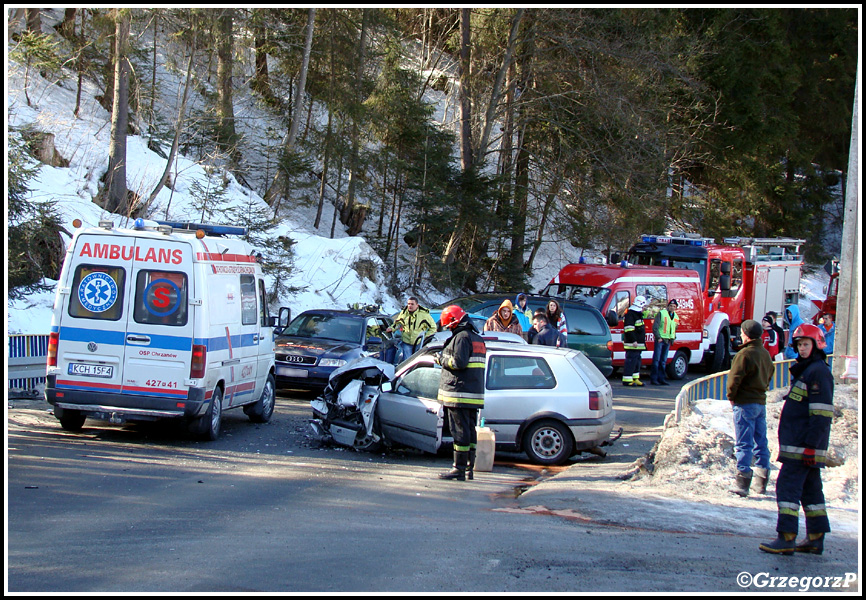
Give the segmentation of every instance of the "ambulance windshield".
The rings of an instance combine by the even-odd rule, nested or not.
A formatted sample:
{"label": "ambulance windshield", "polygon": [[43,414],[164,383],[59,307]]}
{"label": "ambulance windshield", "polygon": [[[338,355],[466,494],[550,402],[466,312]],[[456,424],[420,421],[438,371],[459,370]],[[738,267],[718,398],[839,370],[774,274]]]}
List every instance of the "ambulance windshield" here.
{"label": "ambulance windshield", "polygon": [[582,302],[601,310],[610,292],[608,288],[581,285],[565,284],[550,284],[542,293],[545,295]]}

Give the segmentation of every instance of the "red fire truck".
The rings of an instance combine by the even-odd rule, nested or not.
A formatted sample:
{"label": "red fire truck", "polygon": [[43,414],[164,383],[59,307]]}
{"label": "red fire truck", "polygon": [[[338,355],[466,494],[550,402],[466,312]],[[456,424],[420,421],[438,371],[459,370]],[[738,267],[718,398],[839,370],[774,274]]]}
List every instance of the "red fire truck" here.
{"label": "red fire truck", "polygon": [[676,341],[669,351],[668,375],[675,379],[683,378],[689,364],[705,363],[712,373],[728,367],[733,344],[739,344],[739,327],[745,319],[753,318],[760,321],[769,310],[782,317],[785,305],[798,303],[802,259],[798,251],[804,240],[785,238],[726,238],[723,244],[692,234],[675,233],[669,236],[644,235],[620,265],[569,264],[542,291],[548,295],[580,300],[595,306],[613,322],[612,310],[619,321],[611,328],[614,345],[614,367],[624,364],[624,350],[622,345],[623,317],[628,307],[637,295],[644,295],[649,303],[645,311],[648,348],[643,354],[643,365],[651,362],[653,343],[651,331],[653,318],[672,298],[677,300],[680,319]]}
{"label": "red fire truck", "polygon": [[822,301],[818,300],[811,300],[818,310],[813,317],[813,323],[817,325],[823,321],[823,315],[829,313],[835,320],[837,302],[839,278],[839,261],[834,259],[828,262],[824,267],[826,272],[831,276],[826,291],[826,299]]}

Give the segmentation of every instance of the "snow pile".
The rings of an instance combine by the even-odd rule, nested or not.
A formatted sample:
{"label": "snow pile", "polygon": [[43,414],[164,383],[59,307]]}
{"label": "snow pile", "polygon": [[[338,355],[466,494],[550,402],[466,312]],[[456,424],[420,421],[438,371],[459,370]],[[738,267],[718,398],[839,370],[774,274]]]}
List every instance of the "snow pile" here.
{"label": "snow pile", "polygon": [[[670,417],[658,443],[649,454],[637,461],[630,472],[634,476],[626,484],[638,488],[655,488],[667,495],[693,498],[710,501],[736,498],[727,490],[732,486],[736,472],[736,461],[733,454],[734,440],[733,416],[730,402],[708,399],[693,403],[691,413],[678,424]],[[822,473],[827,504],[852,508],[859,504],[859,462],[858,385],[836,385],[834,402],[835,412],[831,430],[828,466]],[[772,460],[778,455],[778,423],[787,390],[780,389],[769,392],[767,398],[768,441]],[[774,461],[771,465],[771,481],[767,494],[773,495],[774,483],[779,464]]]}

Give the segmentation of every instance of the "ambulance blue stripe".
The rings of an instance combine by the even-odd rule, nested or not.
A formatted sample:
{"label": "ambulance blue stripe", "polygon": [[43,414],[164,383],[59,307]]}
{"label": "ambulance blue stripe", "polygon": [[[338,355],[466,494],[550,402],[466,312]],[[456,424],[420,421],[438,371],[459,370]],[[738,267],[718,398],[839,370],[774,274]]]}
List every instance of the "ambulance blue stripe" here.
{"label": "ambulance blue stripe", "polygon": [[[62,327],[59,334],[61,342],[68,341],[88,343],[92,341],[98,344],[119,345],[126,345],[126,335],[139,335],[149,337],[151,341],[146,347],[150,349],[187,351],[191,350],[192,337],[160,335],[138,332],[108,331],[70,327]],[[130,346],[138,346],[136,343]]]}
{"label": "ambulance blue stripe", "polygon": [[[108,331],[71,327],[61,327],[59,335],[61,341],[68,341],[88,343],[92,341],[98,344],[126,345],[126,335],[138,335],[150,337],[151,341],[146,347],[152,349],[159,349],[185,351],[190,350],[193,343],[200,345],[206,345],[208,350],[212,352],[229,349],[228,341],[225,336],[218,336],[210,338],[193,338],[180,336],[158,335],[150,333],[138,332]],[[231,342],[232,348],[248,347],[259,345],[255,334],[231,335]],[[139,346],[134,343],[130,346]]]}
{"label": "ambulance blue stripe", "polygon": [[121,345],[125,345],[126,332],[122,331],[104,331],[100,330],[71,327],[60,327],[59,338],[61,343],[65,341],[82,342],[86,343],[92,341],[98,344]]}
{"label": "ambulance blue stripe", "polygon": [[[156,335],[148,333],[141,333],[130,331],[128,335],[140,335],[149,337],[151,341],[146,347],[150,349],[166,349],[182,351],[190,351],[192,346],[192,338],[188,337],[161,335]],[[129,344],[132,346],[137,346],[137,344]]]}
{"label": "ambulance blue stripe", "polygon": [[[209,338],[195,338],[194,343],[197,345],[206,345],[209,352],[214,352],[222,350],[228,350],[229,346],[227,338],[224,336]],[[231,348],[236,349],[242,347],[253,346],[257,346],[256,334],[245,334],[240,336],[236,335],[231,336]]]}

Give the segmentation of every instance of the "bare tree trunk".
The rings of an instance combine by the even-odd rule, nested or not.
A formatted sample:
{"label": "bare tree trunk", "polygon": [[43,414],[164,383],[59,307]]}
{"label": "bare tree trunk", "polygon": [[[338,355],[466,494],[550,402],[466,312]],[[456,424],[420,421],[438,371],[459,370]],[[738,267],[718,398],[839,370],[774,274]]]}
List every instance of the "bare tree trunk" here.
{"label": "bare tree trunk", "polygon": [[325,148],[323,162],[320,191],[316,216],[314,223],[314,228],[318,229],[320,223],[323,210],[325,190],[326,189],[330,156],[331,152],[331,146],[333,142],[332,137],[332,113],[329,103],[328,117],[325,140]]}
{"label": "bare tree trunk", "polygon": [[[308,15],[305,48],[302,66],[298,82],[290,129],[284,141],[282,151],[283,157],[291,154],[299,126],[306,80],[310,57],[316,8],[309,8]],[[278,201],[286,192],[288,181],[287,173],[279,165],[273,181],[265,195],[265,201],[272,207],[278,206]]]}
{"label": "bare tree trunk", "polygon": [[251,85],[252,89],[260,94],[268,101],[273,100],[274,96],[269,84],[269,74],[267,58],[267,41],[268,31],[265,26],[258,24],[254,28],[255,68],[255,74]]}
{"label": "bare tree trunk", "polygon": [[126,215],[128,211],[127,198],[126,165],[126,141],[128,122],[128,80],[130,68],[127,57],[130,26],[130,16],[129,9],[112,9],[116,24],[115,36],[116,52],[114,96],[111,123],[111,136],[108,170],[105,188],[106,192],[106,209],[117,214]]}
{"label": "bare tree trunk", "polygon": [[[471,134],[471,105],[469,84],[470,78],[471,38],[471,30],[470,25],[471,9],[463,8],[460,12],[460,31],[461,35],[460,54],[460,91],[459,91],[461,111],[460,139],[461,147],[461,167],[464,179],[469,175],[473,167],[473,158]],[[454,227],[441,261],[446,264],[450,264],[454,262],[456,254],[462,240],[466,224],[462,208],[465,203],[461,202]]]}
{"label": "bare tree trunk", "polygon": [[64,14],[64,19],[56,28],[59,33],[66,39],[71,39],[74,35],[75,18],[77,9],[73,8],[66,8]]}
{"label": "bare tree trunk", "polygon": [[524,124],[518,136],[518,146],[515,170],[514,201],[512,207],[511,240],[508,264],[506,270],[510,278],[515,278],[523,272],[523,259],[525,244],[529,182],[529,153],[526,147],[526,125]]}
{"label": "bare tree trunk", "polygon": [[471,8],[462,8],[460,14],[460,31],[461,35],[460,56],[460,93],[461,115],[460,137],[461,145],[461,166],[463,173],[467,173],[473,166],[472,138],[471,133],[471,107],[470,84],[471,34],[470,24]]}
{"label": "bare tree trunk", "polygon": [[[81,54],[83,51],[80,44],[76,43],[76,66],[78,75],[77,79],[76,102],[73,114],[77,119],[80,111],[84,69]],[[85,38],[85,20],[86,10],[82,9],[80,12],[81,27],[80,28],[80,39],[82,42]],[[73,39],[74,37],[74,29],[73,31]]]}
{"label": "bare tree trunk", "polygon": [[169,175],[178,150],[180,136],[185,118],[185,111],[189,95],[190,85],[196,47],[196,33],[194,30],[193,37],[190,49],[184,91],[181,105],[179,109],[176,123],[175,132],[172,145],[165,169],[157,185],[148,198],[145,204],[145,209],[152,203],[165,184]]}
{"label": "bare tree trunk", "polygon": [[157,60],[157,48],[159,9],[154,8],[153,29],[152,71],[150,107],[150,115],[151,122],[155,122],[155,100],[157,91],[156,82]]}
{"label": "bare tree trunk", "polygon": [[42,35],[41,12],[41,8],[26,8],[26,26],[28,32]]}
{"label": "bare tree trunk", "polygon": [[217,89],[218,93],[217,110],[217,141],[224,149],[228,149],[232,157],[230,162],[235,163],[234,157],[236,150],[237,137],[235,127],[232,94],[233,48],[233,23],[234,9],[227,8],[222,10],[217,22]]}
{"label": "bare tree trunk", "polygon": [[[340,213],[340,219],[343,224],[348,224],[354,209],[357,179],[356,171],[358,167],[360,145],[358,115],[354,115],[353,119],[351,137],[352,147],[349,159],[349,177],[347,197]],[[358,95],[357,101],[362,103],[362,86],[366,55],[367,36],[369,23],[370,9],[364,8],[359,42],[358,61],[355,77],[355,88]]]}
{"label": "bare tree trunk", "polygon": [[543,237],[548,217],[551,209],[561,188],[562,180],[561,176],[557,175],[547,195],[542,211],[542,215],[537,228],[536,235],[529,258],[526,262],[524,267],[527,271],[531,271],[537,254],[543,241]]}
{"label": "bare tree trunk", "polygon": [[485,120],[482,135],[478,146],[477,155],[479,161],[483,162],[486,157],[487,149],[496,111],[501,95],[503,81],[509,68],[520,25],[525,9],[519,8],[515,14],[504,58],[491,91],[491,95],[485,116]]}

